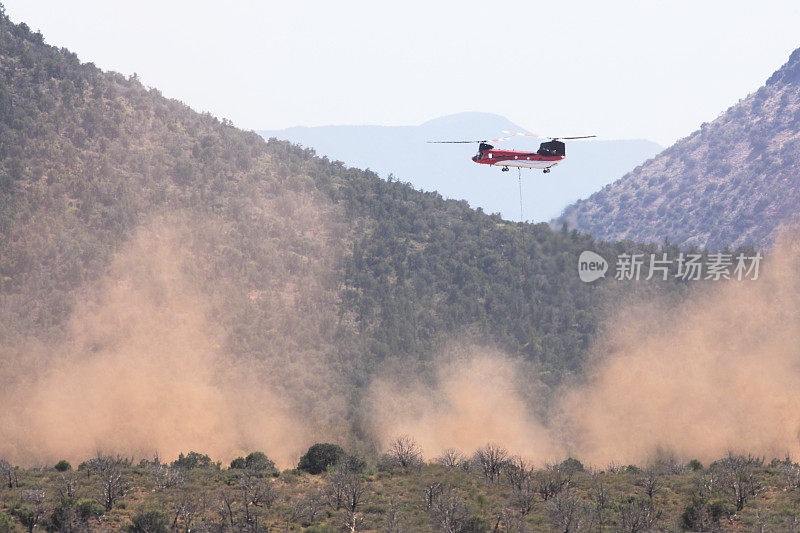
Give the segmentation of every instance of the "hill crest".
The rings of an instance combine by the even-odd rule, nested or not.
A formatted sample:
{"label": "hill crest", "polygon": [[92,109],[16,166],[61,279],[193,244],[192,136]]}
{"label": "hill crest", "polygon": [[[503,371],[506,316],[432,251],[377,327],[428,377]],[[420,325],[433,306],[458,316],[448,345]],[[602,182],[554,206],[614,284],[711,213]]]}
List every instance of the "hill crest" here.
{"label": "hill crest", "polygon": [[558,227],[563,223],[606,240],[629,239],[641,242],[661,242],[666,238],[671,242],[714,249],[749,244],[765,248],[769,247],[782,227],[797,223],[800,200],[800,76],[800,48],[792,53],[787,63],[774,73],[762,87],[730,108],[716,119],[671,146],[646,163],[587,198],[567,207],[553,225]]}

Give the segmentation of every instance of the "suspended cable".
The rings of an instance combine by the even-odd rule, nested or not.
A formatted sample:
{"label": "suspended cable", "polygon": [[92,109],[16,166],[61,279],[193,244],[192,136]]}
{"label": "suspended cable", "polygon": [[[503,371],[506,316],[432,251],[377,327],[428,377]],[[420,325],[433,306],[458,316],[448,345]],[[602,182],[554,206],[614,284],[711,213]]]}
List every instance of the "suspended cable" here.
{"label": "suspended cable", "polygon": [[537,358],[534,339],[535,326],[534,317],[534,304],[530,276],[528,266],[528,256],[525,238],[525,228],[523,202],[523,196],[521,174],[521,167],[518,167],[518,175],[520,202],[520,219],[519,228],[521,239],[521,251],[522,271],[523,277],[522,282],[523,296],[527,300],[528,312],[528,319],[530,331],[529,347],[531,356],[535,362]]}
{"label": "suspended cable", "polygon": [[519,190],[520,204],[520,222],[522,223],[524,222],[523,209],[523,196],[522,192],[521,171],[521,167],[517,167],[518,169]]}

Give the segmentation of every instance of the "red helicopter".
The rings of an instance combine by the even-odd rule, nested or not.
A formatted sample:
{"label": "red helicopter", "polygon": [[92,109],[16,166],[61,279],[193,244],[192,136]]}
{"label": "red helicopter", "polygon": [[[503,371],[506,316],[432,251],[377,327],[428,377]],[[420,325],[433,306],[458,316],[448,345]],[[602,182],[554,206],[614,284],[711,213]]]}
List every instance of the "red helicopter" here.
{"label": "red helicopter", "polygon": [[500,142],[508,140],[511,136],[496,139],[473,141],[428,141],[432,143],[479,143],[478,154],[472,157],[473,161],[479,164],[501,166],[503,172],[508,171],[510,167],[542,169],[544,173],[549,173],[551,168],[556,165],[565,158],[565,144],[559,139],[568,140],[584,139],[596,137],[596,135],[572,137],[543,137],[533,134],[505,131],[503,132],[508,134],[539,138],[545,138],[550,140],[541,143],[537,152],[529,152],[513,150],[497,150],[489,142]]}

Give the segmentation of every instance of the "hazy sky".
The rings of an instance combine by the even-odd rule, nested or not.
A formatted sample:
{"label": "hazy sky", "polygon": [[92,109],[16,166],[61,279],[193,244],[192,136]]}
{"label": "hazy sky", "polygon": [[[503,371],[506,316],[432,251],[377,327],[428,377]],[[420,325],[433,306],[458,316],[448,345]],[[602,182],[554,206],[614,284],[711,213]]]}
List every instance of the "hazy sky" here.
{"label": "hazy sky", "polygon": [[500,113],[528,130],[551,135],[598,134],[605,138],[648,138],[666,145],[687,134],[757,88],[800,44],[800,2],[793,0],[759,2],[723,0],[616,1],[388,2],[313,1],[97,0],[2,0],[10,17],[42,31],[48,43],[71,48],[83,60],[126,74],[138,73],[143,82],[202,111],[229,118],[245,129],[274,129],[297,125],[358,124],[409,125],[462,110]]}

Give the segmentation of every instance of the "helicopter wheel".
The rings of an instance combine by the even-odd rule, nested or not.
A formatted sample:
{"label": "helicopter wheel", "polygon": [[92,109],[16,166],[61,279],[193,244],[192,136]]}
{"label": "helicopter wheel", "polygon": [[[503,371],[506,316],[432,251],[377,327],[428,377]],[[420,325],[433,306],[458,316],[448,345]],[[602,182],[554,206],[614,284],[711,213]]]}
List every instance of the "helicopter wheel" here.
{"label": "helicopter wheel", "polygon": [[545,168],[544,170],[543,168],[543,173],[549,173],[550,171],[550,169],[549,168]]}
{"label": "helicopter wheel", "polygon": [[502,167],[501,171],[504,172],[510,171],[509,170],[509,168],[507,167]]}

